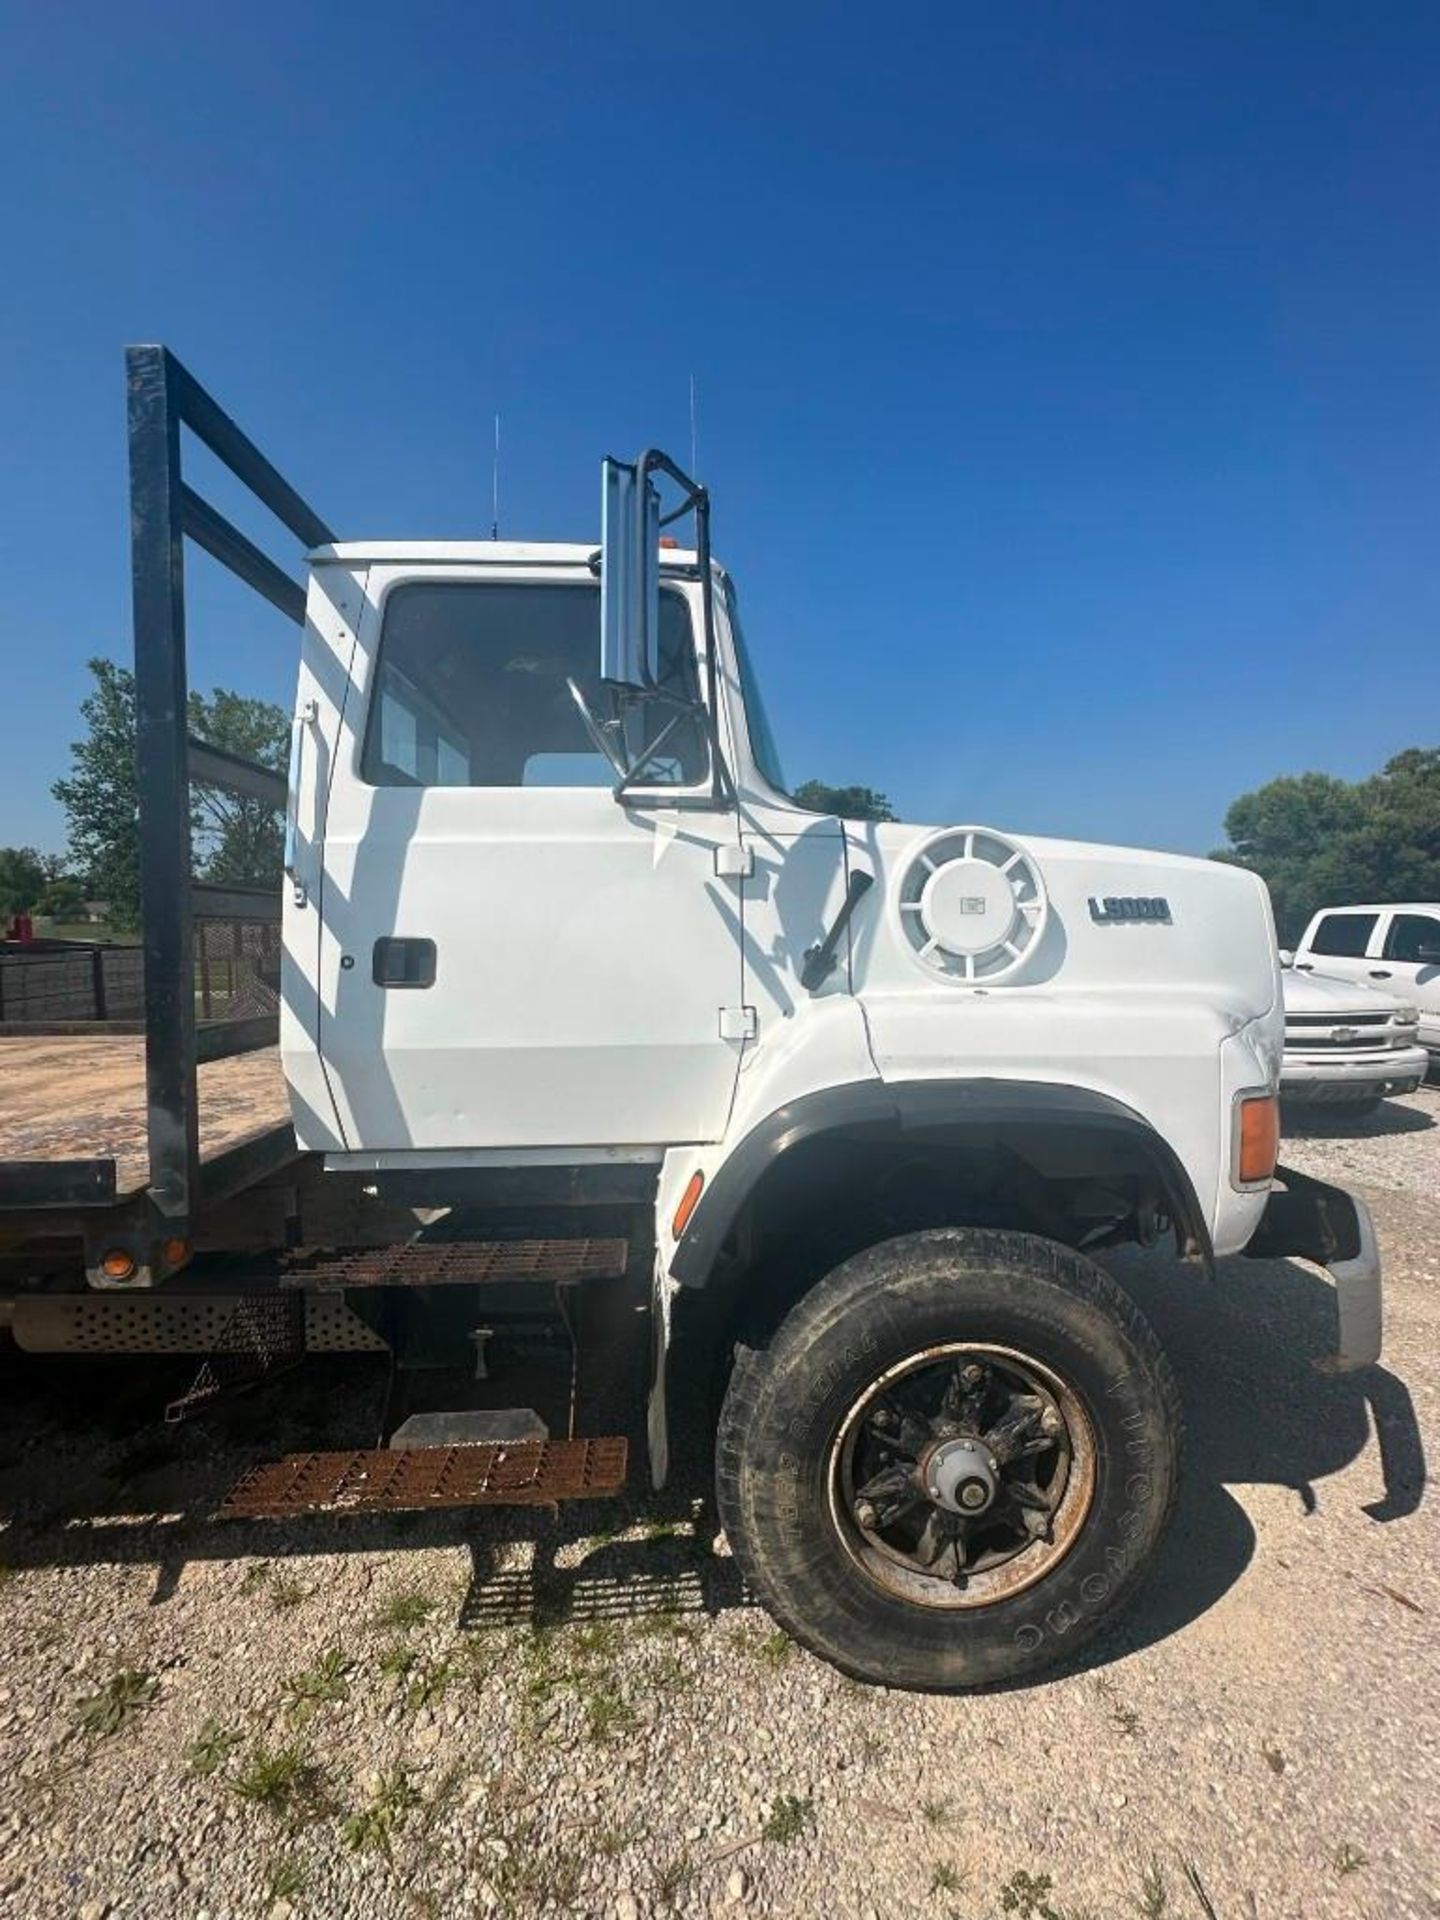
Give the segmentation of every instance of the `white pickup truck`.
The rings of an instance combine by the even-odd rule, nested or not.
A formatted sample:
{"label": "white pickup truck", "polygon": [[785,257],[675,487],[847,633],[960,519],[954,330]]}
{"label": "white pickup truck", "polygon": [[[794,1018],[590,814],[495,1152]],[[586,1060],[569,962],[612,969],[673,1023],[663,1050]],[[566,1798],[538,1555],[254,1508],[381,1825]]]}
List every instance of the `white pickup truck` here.
{"label": "white pickup truck", "polygon": [[1294,969],[1359,981],[1417,1007],[1419,1040],[1434,1062],[1440,1059],[1440,902],[1425,902],[1352,905],[1324,909],[1313,916],[1294,954]]}
{"label": "white pickup truck", "polygon": [[1385,1097],[1413,1092],[1425,1078],[1429,1056],[1417,1040],[1418,1012],[1412,1006],[1357,981],[1286,965],[1283,970],[1285,1041],[1280,1088],[1287,1105],[1315,1104],[1341,1109],[1352,1119],[1373,1111]]}

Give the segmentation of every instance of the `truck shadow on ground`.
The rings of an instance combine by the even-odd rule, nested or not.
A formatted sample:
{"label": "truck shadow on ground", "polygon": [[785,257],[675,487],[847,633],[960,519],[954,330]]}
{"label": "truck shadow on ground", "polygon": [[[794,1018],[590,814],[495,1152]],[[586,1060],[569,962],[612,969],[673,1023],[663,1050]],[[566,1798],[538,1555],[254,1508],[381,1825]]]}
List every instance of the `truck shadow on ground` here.
{"label": "truck shadow on ground", "polygon": [[[715,1614],[751,1603],[734,1563],[718,1542],[705,1437],[706,1394],[685,1378],[672,1383],[672,1403],[682,1409],[671,1483],[660,1495],[646,1491],[644,1449],[632,1435],[631,1487],[618,1500],[565,1507],[221,1522],[210,1517],[223,1493],[252,1462],[288,1449],[371,1445],[385,1379],[372,1362],[320,1361],[215,1408],[203,1422],[167,1427],[156,1415],[173,1389],[175,1366],[5,1359],[0,1434],[0,1559],[13,1569],[112,1563],[155,1567],[154,1604],[169,1599],[189,1561],[237,1561],[464,1546],[472,1572],[456,1625],[467,1630],[678,1613]],[[1260,1482],[1292,1489],[1302,1514],[1319,1519],[1325,1481],[1376,1442],[1381,1497],[1340,1517],[1357,1531],[1399,1520],[1419,1508],[1427,1479],[1423,1443],[1406,1385],[1383,1366],[1340,1377],[1315,1370],[1334,1334],[1333,1294],[1325,1281],[1295,1261],[1223,1261],[1215,1284],[1175,1262],[1120,1254],[1109,1264],[1151,1317],[1174,1365],[1186,1407],[1189,1441],[1176,1520],[1141,1596],[1115,1624],[1078,1652],[1070,1670],[1094,1667],[1175,1634],[1214,1605],[1244,1574],[1256,1550],[1254,1526],[1229,1487]]]}

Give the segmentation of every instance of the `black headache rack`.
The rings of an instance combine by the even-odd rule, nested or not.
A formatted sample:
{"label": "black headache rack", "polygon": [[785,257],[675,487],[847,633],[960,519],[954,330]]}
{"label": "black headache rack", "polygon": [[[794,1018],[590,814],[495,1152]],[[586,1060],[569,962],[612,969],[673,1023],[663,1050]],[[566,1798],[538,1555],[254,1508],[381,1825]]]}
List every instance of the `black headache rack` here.
{"label": "black headache rack", "polygon": [[[238,1018],[198,1021],[196,998],[210,1011],[207,934],[225,924],[237,954],[247,943],[273,959],[275,979],[267,998],[276,1008],[282,891],[198,883],[192,873],[191,786],[193,782],[287,809],[286,776],[189,735],[184,556],[188,537],[289,619],[304,626],[304,588],[186,483],[182,471],[181,428],[188,428],[306,549],[333,543],[335,535],[167,348],[145,344],[126,350],[144,1000],[148,1185],[139,1195],[118,1195],[115,1159],[0,1163],[0,1212],[63,1214],[78,1208],[92,1281],[149,1285],[185,1260],[196,1215],[280,1168],[298,1153],[289,1123],[256,1130],[202,1164],[199,1144],[198,1063],[273,1045],[278,1041],[278,1012],[242,1007]],[[107,1277],[97,1263],[111,1249],[133,1256],[134,1273]]]}

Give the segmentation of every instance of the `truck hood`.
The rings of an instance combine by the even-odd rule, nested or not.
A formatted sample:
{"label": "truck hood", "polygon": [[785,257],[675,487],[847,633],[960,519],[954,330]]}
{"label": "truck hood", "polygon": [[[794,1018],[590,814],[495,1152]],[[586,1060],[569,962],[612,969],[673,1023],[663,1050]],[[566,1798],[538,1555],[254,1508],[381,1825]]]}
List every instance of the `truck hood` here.
{"label": "truck hood", "polygon": [[1070,1002],[1103,1002],[1115,1026],[1110,1044],[1123,1048],[1126,1010],[1150,1001],[1201,1003],[1231,1032],[1280,1008],[1279,964],[1268,892],[1258,877],[1246,870],[1211,860],[1148,850],[1027,836],[982,826],[931,828],[895,823],[846,823],[850,871],[869,871],[881,896],[859,919],[852,955],[854,986],[861,995],[997,1004],[1061,997]]}
{"label": "truck hood", "polygon": [[1333,976],[1287,967],[1282,969],[1282,985],[1285,1010],[1292,1013],[1330,1013],[1391,1011],[1400,1003],[1396,997],[1362,983]]}

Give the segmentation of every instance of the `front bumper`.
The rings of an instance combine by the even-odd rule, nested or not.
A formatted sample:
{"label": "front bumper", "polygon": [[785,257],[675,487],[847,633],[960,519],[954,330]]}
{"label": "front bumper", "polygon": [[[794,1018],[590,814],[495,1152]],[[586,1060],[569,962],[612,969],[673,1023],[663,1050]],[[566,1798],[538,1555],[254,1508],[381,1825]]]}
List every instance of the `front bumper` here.
{"label": "front bumper", "polygon": [[1424,1048],[1418,1045],[1389,1051],[1345,1056],[1286,1051],[1282,1061],[1281,1094],[1290,1099],[1341,1102],[1414,1091],[1425,1078],[1429,1058]]}
{"label": "front bumper", "polygon": [[1370,1217],[1364,1202],[1344,1190],[1280,1166],[1276,1178],[1284,1184],[1271,1193],[1257,1231],[1245,1249],[1246,1257],[1272,1258],[1298,1255],[1326,1268],[1335,1286],[1339,1337],[1336,1352],[1317,1363],[1326,1371],[1350,1371],[1373,1364],[1380,1357],[1382,1334],[1382,1288],[1380,1260]]}

